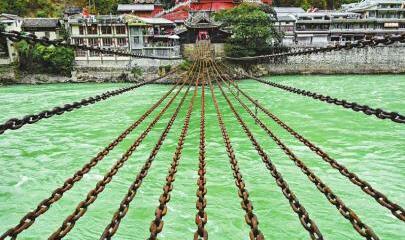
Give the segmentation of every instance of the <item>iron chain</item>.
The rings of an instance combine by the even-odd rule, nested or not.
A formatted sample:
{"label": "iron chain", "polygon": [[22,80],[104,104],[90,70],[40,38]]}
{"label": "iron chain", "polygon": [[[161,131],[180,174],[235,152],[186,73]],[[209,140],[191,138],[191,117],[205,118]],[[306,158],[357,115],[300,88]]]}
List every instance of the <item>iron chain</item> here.
{"label": "iron chain", "polygon": [[55,40],[51,40],[46,37],[38,38],[35,34],[23,32],[15,31],[11,31],[7,32],[3,31],[0,31],[0,37],[4,37],[14,42],[18,42],[22,40],[26,41],[32,45],[39,44],[47,46],[53,45],[54,46],[64,47],[71,48],[77,50],[82,50],[86,51],[88,50],[104,54],[110,54],[114,55],[131,57],[140,58],[159,59],[166,60],[171,60],[182,59],[179,57],[160,57],[148,56],[139,54],[135,54],[125,50],[121,50],[109,48],[96,47],[79,44],[75,44],[64,41],[59,39]]}

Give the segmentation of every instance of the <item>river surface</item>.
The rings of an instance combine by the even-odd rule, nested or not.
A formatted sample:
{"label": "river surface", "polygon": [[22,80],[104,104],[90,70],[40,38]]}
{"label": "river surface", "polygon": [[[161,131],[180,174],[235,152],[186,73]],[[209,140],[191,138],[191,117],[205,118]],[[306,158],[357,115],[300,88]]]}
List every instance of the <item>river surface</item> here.
{"label": "river surface", "polygon": [[[35,206],[114,139],[165,93],[171,86],[149,85],[108,100],[26,126],[16,131],[8,131],[0,137],[0,233],[15,225],[21,217]],[[359,113],[290,93],[253,81],[240,81],[240,87],[270,109],[275,114],[295,130],[322,148],[333,157],[388,196],[391,200],[405,206],[405,126]],[[267,239],[309,239],[308,233],[304,229],[234,117],[218,90],[216,93],[233,146],[262,231]],[[207,206],[208,222],[206,226],[211,240],[248,239],[249,230],[240,203],[209,91],[207,91],[206,135],[207,147]],[[390,212],[384,208],[272,121],[259,111],[258,116],[351,208],[356,212],[363,222],[370,226],[382,240],[405,240],[405,224],[392,216]],[[274,81],[405,114],[405,75],[346,75],[342,76],[282,76],[269,78]],[[251,120],[245,111],[233,100],[259,142],[263,147],[318,226],[326,239],[362,239],[353,228],[326,199],[308,179],[262,130]],[[194,222],[196,212],[195,205],[196,200],[200,109],[200,99],[198,95],[168,208],[168,212],[160,239],[192,239],[196,226]],[[137,150],[99,196],[65,239],[98,239],[156,142],[179,101],[179,96]],[[114,239],[146,239],[149,235],[149,229],[176,146],[190,98],[190,94],[131,206]],[[57,84],[29,86],[28,85],[0,87],[0,123],[12,117],[19,117],[123,86],[128,84]],[[163,106],[154,112],[101,162],[43,215],[39,217],[32,227],[20,235],[19,239],[44,239],[59,227],[64,220],[143,130]]]}

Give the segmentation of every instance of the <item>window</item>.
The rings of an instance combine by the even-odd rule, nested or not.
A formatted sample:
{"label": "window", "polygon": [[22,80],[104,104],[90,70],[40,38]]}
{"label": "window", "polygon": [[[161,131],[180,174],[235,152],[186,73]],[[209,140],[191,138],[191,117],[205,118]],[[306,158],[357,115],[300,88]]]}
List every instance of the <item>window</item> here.
{"label": "window", "polygon": [[99,52],[94,51],[90,51],[90,56],[93,57],[100,56]]}
{"label": "window", "polygon": [[50,32],[45,32],[45,37],[49,39],[50,37]]}
{"label": "window", "polygon": [[91,46],[98,46],[98,39],[94,38],[90,38],[89,40],[88,38],[88,44]]}
{"label": "window", "polygon": [[133,40],[134,40],[134,44],[138,45],[139,43],[140,45],[140,38],[138,37],[134,37]]}
{"label": "window", "polygon": [[78,39],[74,39],[74,44],[80,45],[84,45],[84,40],[81,38],[76,38]]}
{"label": "window", "polygon": [[101,29],[102,34],[112,34],[112,30],[111,26],[102,26]]}
{"label": "window", "polygon": [[76,51],[76,56],[78,57],[82,57],[86,56],[86,51],[78,49]]}
{"label": "window", "polygon": [[87,29],[87,33],[90,34],[94,34],[92,35],[97,34],[97,25],[90,25],[92,26],[88,26]]}
{"label": "window", "polygon": [[117,38],[117,45],[120,46],[126,46],[127,44],[126,38]]}
{"label": "window", "polygon": [[148,56],[153,56],[153,49],[146,49],[145,51],[145,55]]}
{"label": "window", "polygon": [[117,26],[116,29],[116,34],[126,34],[126,30],[125,26]]}
{"label": "window", "polygon": [[102,40],[103,46],[109,47],[107,46],[112,46],[113,45],[112,42],[112,38],[105,38]]}
{"label": "window", "polygon": [[142,49],[134,49],[133,48],[132,53],[138,55],[142,55]]}
{"label": "window", "polygon": [[84,34],[85,27],[83,26],[79,26],[79,33],[80,35],[84,35],[85,33]]}

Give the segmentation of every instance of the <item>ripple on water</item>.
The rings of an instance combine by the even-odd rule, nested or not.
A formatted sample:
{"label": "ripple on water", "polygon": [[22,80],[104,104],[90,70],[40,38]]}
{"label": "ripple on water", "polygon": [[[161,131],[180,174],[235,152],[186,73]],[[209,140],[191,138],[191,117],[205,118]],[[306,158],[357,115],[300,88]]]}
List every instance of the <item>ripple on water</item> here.
{"label": "ripple on water", "polygon": [[[106,146],[163,94],[170,86],[143,86],[129,93],[59,116],[54,117],[3,135],[0,141],[0,233],[16,224],[23,214],[30,210],[53,190]],[[294,129],[324,149],[333,157],[398,203],[405,199],[405,150],[404,146],[405,130],[403,126],[289,93],[252,81],[242,81],[239,86],[257,99]],[[308,234],[304,231],[295,215],[233,116],[222,97],[217,93],[218,100],[252,201],[260,222],[260,227],[267,239],[308,239]],[[240,206],[240,202],[210,96],[207,91],[206,123],[207,127],[207,206],[209,235],[214,239],[248,239],[249,228],[244,221],[244,213]],[[404,75],[356,76],[291,76],[271,77],[275,81],[374,106],[398,111],[404,113],[405,79]],[[259,112],[259,117],[320,177],[384,240],[404,239],[402,223],[392,217],[388,211],[380,206],[282,129]],[[299,170],[252,120],[248,123],[258,140],[320,228],[327,239],[360,239],[352,227],[325,199]],[[165,219],[165,227],[159,239],[191,239],[195,230],[195,195],[198,164],[199,102],[193,114],[188,135]],[[171,108],[150,134],[76,226],[66,239],[94,239],[99,237],[153,147],[170,117]],[[184,106],[179,116],[154,162],[117,234],[117,239],[145,239],[171,162],[186,111]],[[122,86],[118,84],[60,84],[35,86],[12,86],[0,88],[0,122],[15,116],[21,116]],[[42,217],[38,219],[34,227],[23,234],[22,239],[41,239],[59,226],[63,220],[96,184],[147,125],[149,118],[120,145]],[[235,103],[244,120],[249,116]]]}

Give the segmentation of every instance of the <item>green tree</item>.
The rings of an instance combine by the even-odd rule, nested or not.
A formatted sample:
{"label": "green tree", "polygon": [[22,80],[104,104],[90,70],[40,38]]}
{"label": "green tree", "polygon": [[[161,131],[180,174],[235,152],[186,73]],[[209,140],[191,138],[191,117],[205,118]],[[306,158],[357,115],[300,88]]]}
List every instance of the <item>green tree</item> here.
{"label": "green tree", "polygon": [[38,44],[34,46],[29,45],[26,41],[21,41],[15,44],[15,45],[19,55],[19,70],[40,73],[45,73],[60,74],[69,76],[73,69],[74,59],[74,54],[73,50],[69,48],[49,46],[45,46]]}
{"label": "green tree", "polygon": [[259,5],[244,3],[237,7],[219,12],[214,16],[215,20],[222,22],[224,27],[228,28],[232,31],[232,35],[225,48],[228,55],[235,56],[251,56],[271,52],[275,45],[279,45],[280,39],[281,37],[274,27],[275,15],[271,13],[266,13]]}

